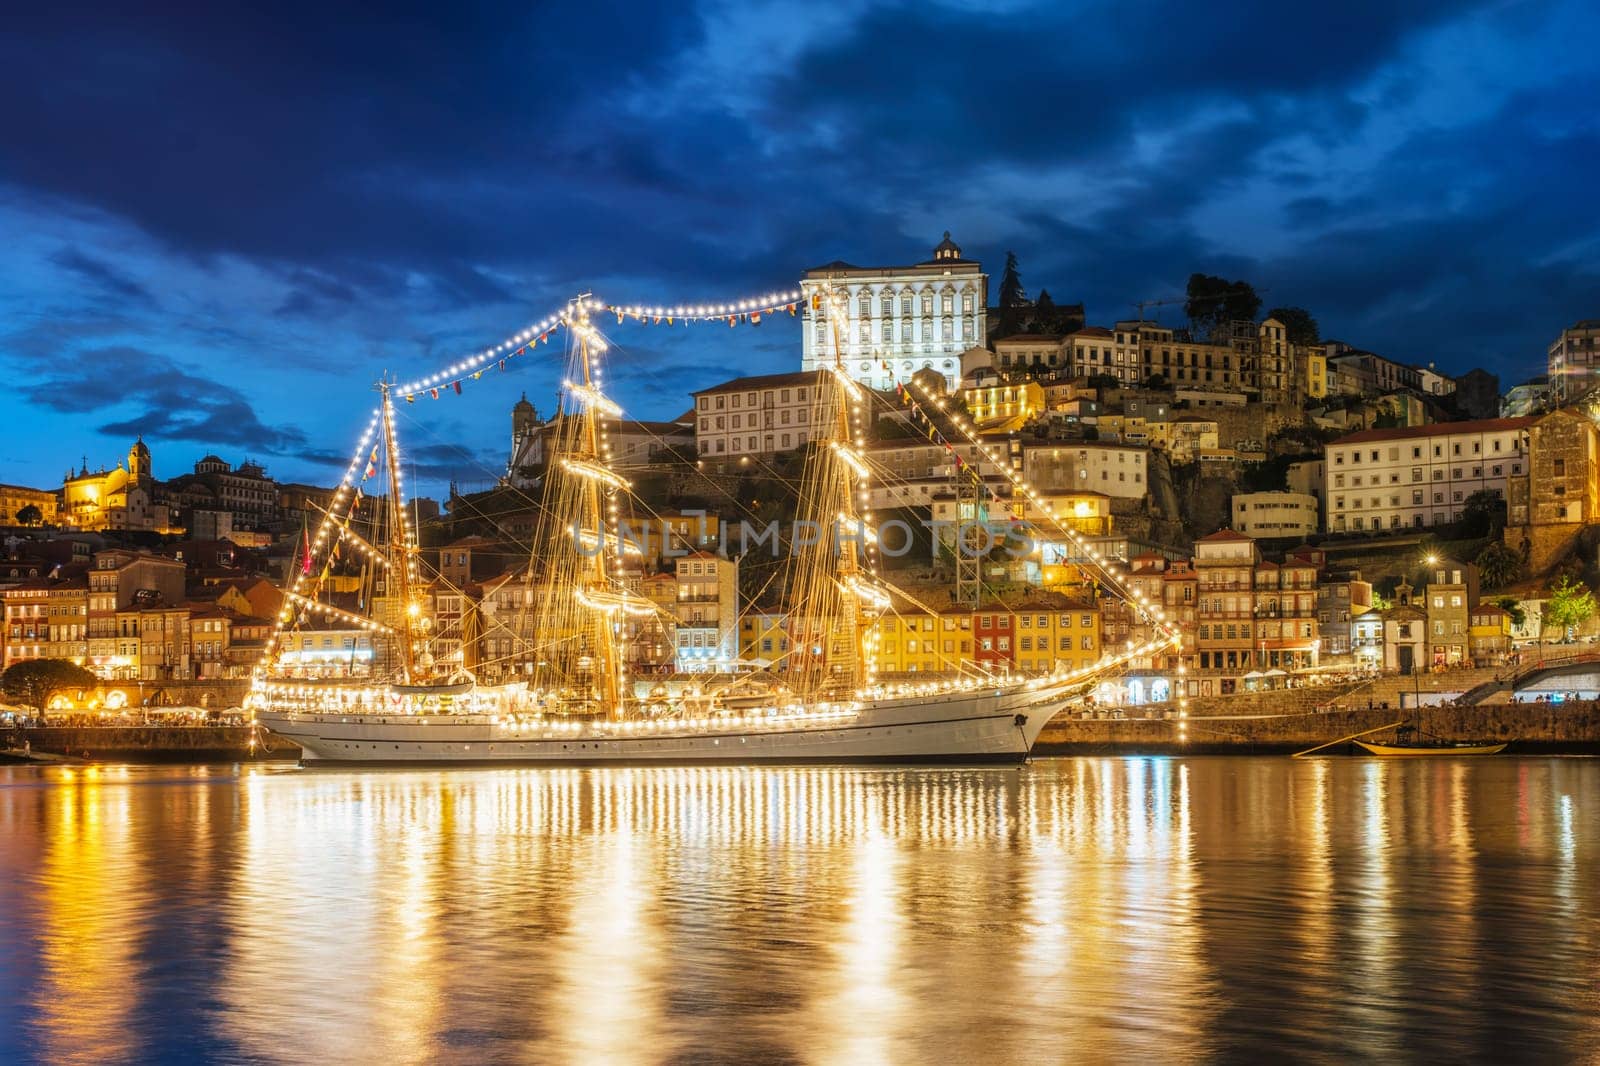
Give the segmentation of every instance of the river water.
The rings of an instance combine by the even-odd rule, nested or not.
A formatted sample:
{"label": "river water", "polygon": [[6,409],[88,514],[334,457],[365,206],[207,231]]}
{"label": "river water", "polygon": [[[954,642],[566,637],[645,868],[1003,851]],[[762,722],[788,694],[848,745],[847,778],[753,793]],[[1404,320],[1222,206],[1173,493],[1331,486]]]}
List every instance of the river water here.
{"label": "river water", "polygon": [[1600,1050],[1600,760],[1501,757],[1407,762],[1246,758],[1040,760],[1020,770],[740,769],[306,771],[283,767],[0,768],[0,1061],[455,1062],[1007,1062],[1242,1059],[1594,1060]]}

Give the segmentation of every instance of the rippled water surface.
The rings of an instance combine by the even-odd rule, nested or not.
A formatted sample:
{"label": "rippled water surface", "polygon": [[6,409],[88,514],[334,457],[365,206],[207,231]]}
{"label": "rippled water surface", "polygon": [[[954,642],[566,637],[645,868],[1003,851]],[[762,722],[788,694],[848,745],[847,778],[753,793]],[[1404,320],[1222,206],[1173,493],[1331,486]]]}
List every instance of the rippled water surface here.
{"label": "rippled water surface", "polygon": [[1018,1062],[1262,1057],[1585,1060],[1600,1054],[1600,760],[1496,758],[1387,763],[1353,759],[1047,759],[1020,770],[694,769],[311,772],[279,767],[0,769],[0,1061],[73,1062],[145,1060],[255,1062],[579,1061]]}

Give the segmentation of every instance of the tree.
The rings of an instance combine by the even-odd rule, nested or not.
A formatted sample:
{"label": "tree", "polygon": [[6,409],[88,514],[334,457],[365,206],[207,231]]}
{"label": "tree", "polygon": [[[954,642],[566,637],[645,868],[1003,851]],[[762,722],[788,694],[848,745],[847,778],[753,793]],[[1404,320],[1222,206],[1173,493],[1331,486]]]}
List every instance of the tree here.
{"label": "tree", "polygon": [[71,661],[63,659],[30,659],[15,663],[0,675],[0,690],[8,700],[41,710],[46,708],[52,695],[62,691],[79,691],[93,688],[100,683],[95,674]]}
{"label": "tree", "polygon": [[1511,622],[1513,629],[1519,629],[1526,623],[1526,611],[1518,600],[1510,596],[1497,599],[1496,605],[1506,612]]}
{"label": "tree", "polygon": [[1290,306],[1274,308],[1267,313],[1267,317],[1276,319],[1284,324],[1288,342],[1295,345],[1308,346],[1320,343],[1320,333],[1318,323],[1308,310],[1300,307]]}
{"label": "tree", "polygon": [[1018,308],[1027,305],[1027,297],[1020,278],[1015,252],[1008,251],[998,296],[1000,308]]}
{"label": "tree", "polygon": [[1188,280],[1185,309],[1187,315],[1195,327],[1209,334],[1225,323],[1234,320],[1254,320],[1260,309],[1261,301],[1250,284],[1242,280],[1230,282],[1220,277],[1195,273]]}
{"label": "tree", "polygon": [[[1046,289],[1041,288],[1040,292],[1034,303],[1036,313],[1041,320],[1047,320],[1054,315],[1056,308],[1052,298]],[[1020,279],[1017,280],[1020,286]]]}
{"label": "tree", "polygon": [[1121,386],[1120,380],[1113,375],[1101,373],[1092,375],[1087,379],[1087,386],[1098,389],[1115,389]]}
{"label": "tree", "polygon": [[[1493,490],[1478,490],[1471,493],[1463,503],[1461,514],[1458,524],[1458,533],[1465,538],[1475,538],[1489,536],[1504,525],[1505,504],[1500,494]],[[1482,568],[1481,558],[1478,565]]]}
{"label": "tree", "polygon": [[1563,575],[1549,588],[1549,597],[1543,608],[1544,625],[1558,627],[1563,631],[1564,639],[1570,639],[1575,628],[1595,614],[1596,604],[1592,591],[1580,580],[1569,575]]}
{"label": "tree", "polygon": [[42,524],[43,514],[39,507],[33,504],[27,504],[18,510],[15,515],[17,523],[24,526],[36,526]]}
{"label": "tree", "polygon": [[1374,591],[1371,596],[1370,609],[1377,611],[1387,611],[1393,607],[1393,601],[1390,599]]}
{"label": "tree", "polygon": [[1496,540],[1483,550],[1475,560],[1482,585],[1488,589],[1498,589],[1510,584],[1520,575],[1522,561],[1519,553],[1502,542]]}
{"label": "tree", "polygon": [[1149,376],[1144,383],[1144,388],[1154,390],[1163,390],[1168,388],[1169,384],[1166,377],[1158,372]]}

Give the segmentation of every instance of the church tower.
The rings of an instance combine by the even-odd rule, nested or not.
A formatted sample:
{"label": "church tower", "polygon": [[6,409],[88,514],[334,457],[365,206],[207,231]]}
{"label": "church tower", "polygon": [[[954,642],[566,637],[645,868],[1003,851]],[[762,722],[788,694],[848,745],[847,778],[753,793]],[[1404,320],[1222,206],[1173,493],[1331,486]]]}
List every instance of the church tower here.
{"label": "church tower", "polygon": [[512,451],[513,460],[519,454],[525,441],[529,439],[538,426],[538,418],[536,409],[523,392],[521,399],[514,405],[512,413],[513,430]]}
{"label": "church tower", "polygon": [[141,434],[129,451],[127,462],[129,483],[147,488],[153,484],[153,479],[150,449],[144,444]]}

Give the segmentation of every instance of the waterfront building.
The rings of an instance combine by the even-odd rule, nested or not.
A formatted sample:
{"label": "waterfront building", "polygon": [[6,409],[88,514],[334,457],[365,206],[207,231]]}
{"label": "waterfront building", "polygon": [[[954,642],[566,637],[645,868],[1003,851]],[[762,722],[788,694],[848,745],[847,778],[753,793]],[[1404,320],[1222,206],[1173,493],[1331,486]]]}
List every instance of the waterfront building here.
{"label": "waterfront building", "polygon": [[3,591],[5,635],[3,654],[5,668],[22,660],[46,658],[67,659],[84,666],[87,661],[87,627],[89,588],[86,568],[81,564],[51,567],[47,576],[22,579],[9,584]]}
{"label": "waterfront building", "polygon": [[1057,669],[1074,670],[1091,666],[1101,657],[1102,641],[1100,612],[1093,603],[1076,601],[1058,592],[1041,591],[1033,593],[1013,604],[1016,665],[1020,672],[1042,674]]}
{"label": "waterfront building", "polygon": [[1478,602],[1478,582],[1476,566],[1446,559],[1430,558],[1427,571],[1428,581],[1424,589],[1424,608],[1426,613],[1428,662],[1435,668],[1452,667],[1470,663],[1469,632],[1469,615]]}
{"label": "waterfront building", "polygon": [[1387,611],[1381,611],[1369,605],[1367,609],[1353,615],[1350,628],[1351,639],[1350,652],[1356,664],[1368,670],[1382,670],[1385,660],[1384,638]]}
{"label": "waterfront building", "polygon": [[1547,349],[1548,379],[1557,402],[1564,402],[1580,395],[1594,384],[1600,369],[1600,319],[1589,319],[1579,321],[1559,334]]}
{"label": "waterfront building", "polygon": [[820,388],[827,388],[826,374],[810,370],[793,373],[772,374],[737,378],[693,393],[695,418],[694,435],[696,453],[704,459],[734,459],[753,456],[765,456],[803,446],[818,431],[810,422]]}
{"label": "waterfront building", "polygon": [[1527,431],[1535,419],[1524,418],[1438,424],[1411,428],[1366,430],[1337,439],[1326,447],[1325,527],[1328,532],[1375,532],[1432,526],[1459,519],[1464,501],[1475,492],[1485,490],[1505,495],[1509,479],[1525,473]]}
{"label": "waterfront building", "polygon": [[740,617],[739,638],[739,656],[742,664],[763,669],[783,669],[789,649],[786,615],[782,612],[770,611],[748,611]]}
{"label": "waterfront building", "polygon": [[1195,544],[1193,566],[1197,579],[1196,649],[1199,670],[1241,675],[1250,670],[1255,648],[1253,580],[1259,557],[1255,544],[1249,537],[1231,530],[1221,530],[1198,540]]}
{"label": "waterfront building", "polygon": [[1389,673],[1409,674],[1427,668],[1428,619],[1425,604],[1425,589],[1421,594],[1406,580],[1396,586],[1393,604],[1383,612],[1382,640],[1383,660],[1382,670]]}
{"label": "waterfront building", "polygon": [[940,651],[940,628],[942,622],[949,621],[954,633],[957,617],[954,613],[936,617],[925,613],[906,603],[898,613],[889,613],[880,618],[876,624],[878,640],[876,655],[879,677],[886,678],[909,674],[953,674],[960,670],[963,660],[955,655],[947,659]]}
{"label": "waterfront building", "polygon": [[1231,501],[1232,529],[1253,539],[1302,538],[1315,534],[1319,527],[1318,499],[1311,495],[1286,491],[1266,491],[1234,494]]}
{"label": "waterfront building", "polygon": [[1481,667],[1502,665],[1511,649],[1512,635],[1511,615],[1497,604],[1480,603],[1471,609],[1469,627],[1469,650],[1472,664]]}
{"label": "waterfront building", "polygon": [[995,673],[1009,673],[1015,668],[1016,658],[1013,640],[1015,618],[1003,604],[991,601],[981,605],[972,611],[973,661],[980,669]]}
{"label": "waterfront building", "polygon": [[527,582],[526,568],[518,567],[480,581],[477,602],[477,671],[481,679],[503,682],[517,673],[517,663],[527,661],[529,650],[535,647],[535,625],[539,592]]}
{"label": "waterfront building", "polygon": [[137,605],[177,604],[184,600],[186,565],[178,560],[123,549],[114,549],[96,553],[87,574],[89,593],[88,599],[86,665],[101,676],[110,679],[133,679],[138,677],[136,654],[130,657],[123,645],[129,638],[119,630],[119,613],[130,611]]}
{"label": "waterfront building", "polygon": [[[375,653],[372,631],[340,621],[313,618],[298,628],[281,634],[279,638],[279,662],[290,676],[312,678],[359,677],[373,676]],[[144,667],[148,671],[156,667],[147,660]]]}
{"label": "waterfront building", "polygon": [[[1356,654],[1359,644],[1355,620],[1370,610],[1372,605],[1372,588],[1370,582],[1362,580],[1360,570],[1326,571],[1318,577],[1316,602],[1317,630],[1322,656],[1342,656]],[[1371,635],[1375,641],[1381,637],[1381,633],[1374,631]]]}
{"label": "waterfront building", "polygon": [[1316,565],[1291,555],[1281,564],[1263,561],[1255,567],[1253,595],[1257,651],[1254,668],[1263,673],[1271,670],[1292,671],[1316,666],[1319,658],[1320,642],[1316,629]]}
{"label": "waterfront building", "polygon": [[188,603],[183,605],[188,612],[190,642],[189,657],[195,679],[218,679],[228,675],[231,618],[228,612],[214,604]]}
{"label": "waterfront building", "polygon": [[[947,231],[930,259],[909,266],[861,267],[840,260],[806,271],[800,285],[803,297],[802,370],[815,371],[831,365],[835,358],[834,329],[841,347],[839,352],[850,376],[874,389],[887,390],[919,369],[934,369],[946,380],[946,388],[956,389],[962,374],[961,353],[986,342],[988,279],[977,261],[966,259]],[[843,318],[835,324],[827,320],[824,301],[829,294],[839,297]]]}
{"label": "waterfront building", "polygon": [[676,597],[674,603],[675,616],[676,666],[679,672],[727,671],[733,668],[739,652],[738,603],[738,562],[704,551],[675,559]]}
{"label": "waterfront building", "polygon": [[31,506],[39,511],[39,517],[32,525],[55,525],[58,518],[59,496],[53,491],[0,483],[0,526],[24,524],[19,516]]}
{"label": "waterfront building", "polygon": [[194,677],[192,654],[193,650],[190,612],[186,605],[161,603],[158,597],[143,601],[137,600],[131,607],[115,612],[118,644],[117,657],[119,664],[128,663],[126,667],[119,666],[119,676],[145,681],[190,679]]}
{"label": "waterfront building", "polygon": [[1561,409],[1533,420],[1527,431],[1527,461],[1525,471],[1507,480],[1507,523],[1503,538],[1507,545],[1525,554],[1530,572],[1540,573],[1569,552],[1585,529],[1600,520],[1600,430],[1586,414],[1573,409]]}

